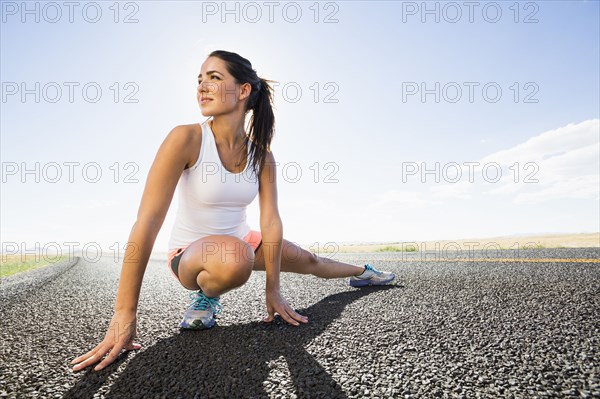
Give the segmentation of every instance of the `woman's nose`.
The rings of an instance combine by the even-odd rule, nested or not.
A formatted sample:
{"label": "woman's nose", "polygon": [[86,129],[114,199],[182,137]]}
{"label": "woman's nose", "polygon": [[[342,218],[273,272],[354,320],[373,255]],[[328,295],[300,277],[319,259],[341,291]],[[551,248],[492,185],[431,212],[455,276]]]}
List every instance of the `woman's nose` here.
{"label": "woman's nose", "polygon": [[214,84],[213,84],[209,82],[203,82],[199,84],[198,90],[202,93],[209,93],[214,92]]}

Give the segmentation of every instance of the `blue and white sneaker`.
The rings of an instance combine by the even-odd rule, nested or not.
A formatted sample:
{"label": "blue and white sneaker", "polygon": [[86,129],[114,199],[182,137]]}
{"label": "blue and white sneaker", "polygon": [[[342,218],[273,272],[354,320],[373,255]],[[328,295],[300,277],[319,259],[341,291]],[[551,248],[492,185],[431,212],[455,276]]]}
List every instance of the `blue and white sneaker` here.
{"label": "blue and white sneaker", "polygon": [[179,325],[179,328],[197,330],[212,328],[216,323],[215,316],[222,312],[222,306],[219,301],[220,297],[211,298],[206,296],[201,290],[196,292],[190,293],[190,297],[193,301],[189,306],[184,315],[183,319]]}
{"label": "blue and white sneaker", "polygon": [[367,263],[364,267],[365,267],[365,271],[361,275],[357,276],[351,276],[348,280],[349,285],[353,287],[360,287],[374,285],[385,285],[391,282],[395,277],[394,273],[380,271],[374,268],[374,267]]}

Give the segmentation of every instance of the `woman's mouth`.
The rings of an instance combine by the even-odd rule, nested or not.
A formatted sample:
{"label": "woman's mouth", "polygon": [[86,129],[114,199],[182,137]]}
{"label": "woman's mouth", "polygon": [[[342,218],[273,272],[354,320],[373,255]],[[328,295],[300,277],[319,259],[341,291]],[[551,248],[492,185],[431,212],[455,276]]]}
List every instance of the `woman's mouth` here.
{"label": "woman's mouth", "polygon": [[213,100],[208,98],[205,98],[201,99],[201,104],[204,104],[210,101],[211,101]]}

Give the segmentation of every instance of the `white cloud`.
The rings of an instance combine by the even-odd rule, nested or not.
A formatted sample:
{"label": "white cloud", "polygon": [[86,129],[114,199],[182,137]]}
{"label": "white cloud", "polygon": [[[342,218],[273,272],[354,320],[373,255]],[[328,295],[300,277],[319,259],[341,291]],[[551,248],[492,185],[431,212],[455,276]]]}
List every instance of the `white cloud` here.
{"label": "white cloud", "polygon": [[522,163],[529,162],[538,162],[556,154],[564,153],[594,144],[598,147],[600,131],[600,120],[596,119],[582,122],[578,124],[571,123],[566,126],[540,134],[529,139],[523,143],[519,144],[512,148],[494,153],[480,160],[481,163],[492,162],[496,162],[502,165],[510,165],[517,161]]}
{"label": "white cloud", "polygon": [[[566,126],[540,134],[512,148],[494,153],[479,160],[481,165],[494,162],[507,167],[493,189],[487,191],[488,194],[518,194],[514,199],[514,203],[536,203],[561,198],[586,199],[600,199],[600,120],[594,119],[575,124],[571,123]],[[519,162],[517,175],[514,168],[507,169]]]}
{"label": "white cloud", "polygon": [[554,184],[543,187],[540,190],[529,193],[520,193],[514,198],[514,203],[539,203],[549,199],[558,198],[587,199],[591,198],[596,200],[600,200],[598,187],[600,187],[600,177],[597,175],[590,175],[586,176],[574,177],[568,180],[555,182]]}
{"label": "white cloud", "polygon": [[459,199],[470,199],[472,196],[466,193],[471,190],[472,184],[467,181],[460,181],[455,183],[449,183],[435,186],[430,188],[430,191],[434,197],[439,198],[446,199],[450,199],[454,198]]}
{"label": "white cloud", "polygon": [[372,203],[369,203],[368,208],[373,211],[385,212],[392,211],[401,211],[407,209],[417,209],[426,208],[432,205],[439,205],[443,202],[430,199],[425,192],[402,190],[390,190],[377,195]]}

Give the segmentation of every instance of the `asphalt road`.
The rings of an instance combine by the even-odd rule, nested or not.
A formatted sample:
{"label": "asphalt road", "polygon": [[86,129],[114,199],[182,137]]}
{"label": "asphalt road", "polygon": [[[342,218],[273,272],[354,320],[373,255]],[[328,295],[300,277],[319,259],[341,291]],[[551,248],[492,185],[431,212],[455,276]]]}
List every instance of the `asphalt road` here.
{"label": "asphalt road", "polygon": [[[179,331],[178,324],[189,302],[188,293],[170,274],[163,259],[150,262],[143,282],[138,313],[140,351],[124,352],[114,364],[97,373],[92,367],[73,373],[69,361],[93,348],[103,338],[111,318],[121,264],[106,257],[96,264],[82,260],[48,282],[2,297],[0,308],[2,315],[0,354],[0,397],[37,398],[159,398],[258,397],[273,398],[466,397],[600,397],[600,249],[528,250],[518,254],[531,261],[517,261],[517,254],[507,250],[495,255],[458,253],[464,260],[421,259],[419,254],[381,254],[337,255],[333,258],[355,264],[369,262],[378,268],[397,272],[395,286],[356,289],[348,286],[344,279],[326,280],[311,276],[282,273],[282,292],[299,313],[308,315],[310,322],[295,328],[278,317],[271,325],[259,321],[265,315],[264,272],[255,272],[244,286],[222,296],[223,311],[215,328],[204,331]],[[548,258],[576,259],[572,261],[561,261]]]}

